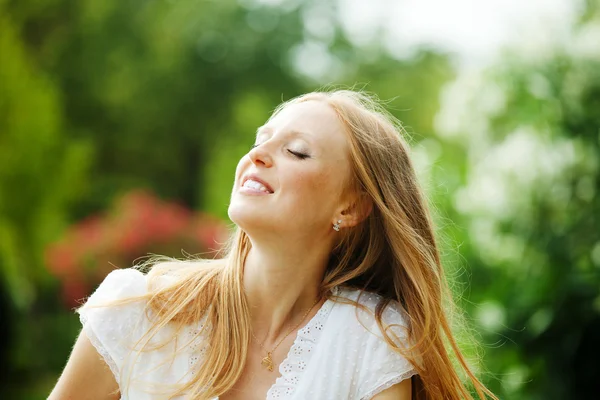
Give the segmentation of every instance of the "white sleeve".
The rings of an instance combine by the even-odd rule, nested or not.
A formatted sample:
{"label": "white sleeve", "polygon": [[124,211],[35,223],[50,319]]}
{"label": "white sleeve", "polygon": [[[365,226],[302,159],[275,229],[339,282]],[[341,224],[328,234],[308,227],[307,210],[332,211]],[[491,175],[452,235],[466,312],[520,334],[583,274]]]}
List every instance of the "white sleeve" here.
{"label": "white sleeve", "polygon": [[[409,378],[417,373],[412,364],[410,364],[406,358],[391,348],[383,338],[383,334],[375,321],[364,343],[364,355],[362,367],[360,384],[358,388],[359,393],[357,397],[362,400],[368,400],[382,391],[404,380]],[[390,331],[394,332],[401,340],[401,344],[406,342],[407,337],[405,329],[406,323],[402,315],[394,305],[390,304],[384,312],[382,318],[384,327],[390,324],[397,324],[402,326],[400,327],[393,326],[387,331],[390,338],[395,341]]]}
{"label": "white sleeve", "polygon": [[126,357],[130,354],[132,347],[146,327],[144,323],[146,319],[144,313],[146,300],[139,300],[121,305],[101,307],[91,307],[106,304],[118,300],[147,294],[146,276],[136,269],[118,269],[109,273],[83,306],[77,310],[85,333],[91,342],[110,368],[119,384],[122,370]]}

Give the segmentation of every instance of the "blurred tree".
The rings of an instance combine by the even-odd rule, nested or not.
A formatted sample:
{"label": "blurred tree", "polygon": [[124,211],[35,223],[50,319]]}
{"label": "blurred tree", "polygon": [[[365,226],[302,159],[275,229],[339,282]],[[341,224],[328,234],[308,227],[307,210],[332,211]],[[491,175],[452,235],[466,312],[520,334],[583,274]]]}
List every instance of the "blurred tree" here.
{"label": "blurred tree", "polygon": [[2,323],[0,342],[0,361],[3,379],[11,375],[4,371],[25,371],[36,362],[31,360],[31,328],[39,323],[34,307],[44,311],[51,303],[39,302],[38,290],[52,286],[52,280],[44,266],[43,253],[45,246],[65,228],[69,219],[68,207],[80,199],[79,194],[89,163],[91,151],[89,144],[81,140],[68,141],[65,133],[60,93],[50,76],[38,67],[21,37],[19,25],[4,12],[5,5],[0,2],[0,120],[0,276]]}
{"label": "blurred tree", "polygon": [[2,278],[16,306],[26,309],[34,298],[32,285],[44,278],[45,272],[40,257],[40,250],[66,226],[66,209],[78,196],[91,152],[89,144],[83,141],[66,141],[60,95],[49,76],[35,67],[20,39],[18,30],[9,18],[1,17],[0,47],[3,61],[0,65],[0,144],[0,245]]}
{"label": "blurred tree", "polygon": [[472,73],[461,76],[446,92],[444,106],[438,118],[440,138],[451,152],[444,151],[440,183],[446,175],[448,189],[455,192],[446,209],[457,211],[449,216],[467,230],[450,227],[473,271],[468,308],[487,330],[486,340],[499,343],[488,350],[488,366],[501,380],[495,384],[502,397],[513,399],[547,399],[590,398],[596,396],[598,367],[595,357],[600,351],[596,338],[600,337],[600,191],[600,59],[597,45],[600,41],[599,16],[588,16],[587,21],[575,30],[567,48],[525,53],[507,52],[498,64],[477,75]]}
{"label": "blurred tree", "polygon": [[264,10],[286,27],[274,35],[270,32],[253,30],[245,21],[246,16],[235,1],[201,2],[191,0],[150,2],[111,0],[100,2],[87,0],[79,2],[57,1],[49,17],[47,9],[30,7],[25,35],[41,55],[52,54],[41,61],[56,78],[64,96],[67,121],[74,136],[94,140],[97,155],[93,168],[94,184],[88,187],[87,200],[79,205],[80,216],[106,206],[115,194],[132,187],[149,187],[164,196],[182,199],[189,206],[200,207],[199,188],[203,186],[202,168],[211,149],[215,147],[221,135],[231,138],[240,137],[233,122],[238,102],[251,98],[257,100],[266,96],[272,104],[283,93],[298,93],[298,85],[282,67],[280,59],[301,32],[296,12],[281,15],[275,10]]}
{"label": "blurred tree", "polygon": [[[255,129],[263,123],[277,104],[335,78],[339,83],[376,82],[369,90],[382,89],[382,97],[404,93],[398,107],[419,110],[415,130],[428,123],[437,103],[437,88],[452,75],[445,58],[431,54],[401,63],[392,59],[382,50],[355,49],[345,38],[335,14],[334,1],[283,2],[278,6],[263,5],[252,1],[199,2],[194,0],[151,2],[108,0],[100,3],[89,0],[75,2],[56,0],[47,6],[33,7],[14,3],[14,14],[23,15],[24,35],[39,57],[39,61],[55,78],[63,94],[69,131],[74,138],[87,138],[94,142],[96,153],[92,171],[95,183],[86,187],[86,200],[79,203],[75,216],[80,217],[107,206],[116,193],[134,187],[147,187],[161,195],[182,199],[187,206],[203,208],[223,215],[236,161],[252,142]],[[296,71],[294,55],[305,42],[315,42],[315,33],[304,28],[307,12],[316,7],[323,12],[328,11],[330,38],[320,39],[329,55],[346,67],[341,73],[310,80]],[[307,62],[318,63],[320,58],[314,57]],[[413,118],[403,115],[410,123]]]}

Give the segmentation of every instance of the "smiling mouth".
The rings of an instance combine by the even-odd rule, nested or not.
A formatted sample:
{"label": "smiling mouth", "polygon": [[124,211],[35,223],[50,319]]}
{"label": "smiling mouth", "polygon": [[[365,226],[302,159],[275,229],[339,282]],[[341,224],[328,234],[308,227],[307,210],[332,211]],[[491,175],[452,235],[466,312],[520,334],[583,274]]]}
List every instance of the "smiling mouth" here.
{"label": "smiling mouth", "polygon": [[242,185],[242,188],[250,189],[268,194],[272,194],[274,192],[271,190],[266,186],[262,183],[258,181],[251,178],[247,178]]}

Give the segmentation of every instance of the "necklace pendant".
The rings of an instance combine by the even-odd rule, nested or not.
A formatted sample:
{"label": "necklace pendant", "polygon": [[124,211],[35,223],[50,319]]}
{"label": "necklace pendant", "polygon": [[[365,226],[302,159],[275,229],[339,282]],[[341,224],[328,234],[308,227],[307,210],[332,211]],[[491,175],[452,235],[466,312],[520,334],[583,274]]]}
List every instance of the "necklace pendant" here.
{"label": "necklace pendant", "polygon": [[270,372],[272,372],[274,368],[273,360],[272,360],[270,351],[268,352],[266,357],[263,358],[261,362],[261,365],[265,366]]}

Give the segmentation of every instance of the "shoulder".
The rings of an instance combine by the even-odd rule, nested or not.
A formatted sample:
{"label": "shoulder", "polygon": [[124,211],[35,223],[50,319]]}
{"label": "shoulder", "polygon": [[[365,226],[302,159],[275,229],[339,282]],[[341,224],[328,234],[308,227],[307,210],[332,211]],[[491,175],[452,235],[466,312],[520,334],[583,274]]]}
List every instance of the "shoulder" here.
{"label": "shoulder", "polygon": [[129,345],[135,342],[141,329],[145,328],[143,317],[146,303],[145,297],[147,290],[146,275],[140,271],[133,268],[119,269],[111,271],[87,300],[85,304],[77,310],[86,336],[111,369],[117,382],[119,381],[124,360],[130,349]]}
{"label": "shoulder", "polygon": [[[417,372],[411,362],[412,357],[408,357],[410,344],[410,329],[408,316],[397,301],[388,301],[378,294],[352,289],[343,289],[338,292],[339,296],[355,302],[360,305],[344,304],[340,307],[343,315],[344,336],[349,339],[348,345],[356,347],[360,361],[356,372],[359,380],[357,387],[357,399],[369,399],[383,391],[409,378]],[[380,325],[376,316],[381,311]]]}
{"label": "shoulder", "polygon": [[[369,333],[383,339],[383,335],[382,328],[392,332],[401,338],[407,338],[409,333],[409,317],[398,302],[394,300],[387,300],[382,296],[376,293],[350,288],[340,288],[337,292],[339,296],[352,302],[356,302],[359,306],[355,304],[346,304],[340,305],[348,316],[348,323],[352,325],[358,324],[363,327],[365,334]],[[381,307],[381,328],[375,316],[376,316]]]}
{"label": "shoulder", "polygon": [[93,306],[98,306],[104,304],[108,304],[113,301],[119,301],[131,297],[142,296],[147,293],[148,289],[145,275],[139,270],[132,268],[126,269],[117,269],[110,272],[104,279],[88,299],[82,308]]}
{"label": "shoulder", "polygon": [[133,319],[140,319],[146,306],[148,290],[146,275],[134,268],[113,270],[109,273],[82,306],[76,310],[84,327],[96,328],[101,333],[107,330],[110,324],[111,329],[121,325],[124,329]]}

